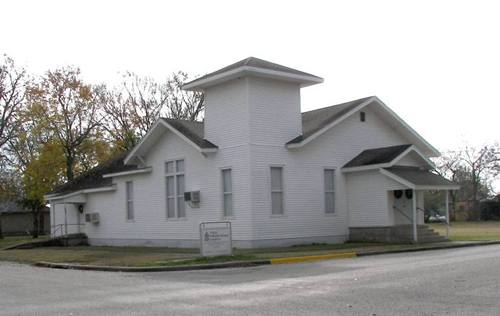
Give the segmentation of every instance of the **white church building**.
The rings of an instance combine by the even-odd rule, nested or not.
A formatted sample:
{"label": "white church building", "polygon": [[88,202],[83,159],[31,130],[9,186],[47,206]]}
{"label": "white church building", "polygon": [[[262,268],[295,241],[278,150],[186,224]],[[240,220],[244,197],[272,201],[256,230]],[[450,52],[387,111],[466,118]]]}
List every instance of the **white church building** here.
{"label": "white church building", "polygon": [[203,122],[197,122],[160,118],[134,149],[61,186],[45,197],[51,205],[52,235],[85,233],[91,245],[140,245],[182,247],[199,247],[199,223],[231,221],[233,246],[245,248],[318,243],[338,243],[350,240],[413,241],[433,241],[441,239],[423,225],[424,192],[428,190],[456,190],[458,186],[432,173],[433,163],[428,159],[440,153],[377,97],[369,97],[302,113],[300,95],[302,88],[323,82],[322,78],[260,59],[250,57],[187,83],[183,89],[203,92],[205,96],[205,114]]}

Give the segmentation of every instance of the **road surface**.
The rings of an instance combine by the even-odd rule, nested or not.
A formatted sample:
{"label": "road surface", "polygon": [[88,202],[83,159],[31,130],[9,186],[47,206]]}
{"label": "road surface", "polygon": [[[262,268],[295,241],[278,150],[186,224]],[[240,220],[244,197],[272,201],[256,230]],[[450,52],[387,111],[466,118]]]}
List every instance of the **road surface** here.
{"label": "road surface", "polygon": [[0,315],[500,315],[500,245],[377,256],[310,263],[202,271],[146,273],[120,273],[58,270],[8,263],[0,263]]}

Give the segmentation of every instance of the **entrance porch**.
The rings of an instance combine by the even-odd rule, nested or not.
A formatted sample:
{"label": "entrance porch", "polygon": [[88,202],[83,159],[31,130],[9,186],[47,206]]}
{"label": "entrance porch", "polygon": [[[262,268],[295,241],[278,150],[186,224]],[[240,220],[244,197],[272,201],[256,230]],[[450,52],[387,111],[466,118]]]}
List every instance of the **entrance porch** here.
{"label": "entrance porch", "polygon": [[[448,237],[441,236],[424,224],[424,206],[425,192],[431,190],[441,190],[446,192],[444,200],[445,210],[445,224],[448,232],[449,222],[449,191],[459,189],[457,185],[427,170],[417,167],[396,166],[389,168],[382,168],[375,172],[360,172],[348,175],[348,190],[357,190],[357,193],[349,192],[350,211],[350,241],[374,241],[378,242],[405,243],[409,242],[416,243],[437,242],[446,241]],[[358,201],[369,201],[370,203],[359,203]],[[353,204],[357,208],[352,208]]]}

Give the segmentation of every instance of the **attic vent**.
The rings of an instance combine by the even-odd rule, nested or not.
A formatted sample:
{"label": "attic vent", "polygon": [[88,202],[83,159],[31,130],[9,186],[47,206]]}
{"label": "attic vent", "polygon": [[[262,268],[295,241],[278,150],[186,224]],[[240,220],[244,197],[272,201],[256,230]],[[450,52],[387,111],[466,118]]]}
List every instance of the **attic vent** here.
{"label": "attic vent", "polygon": [[366,118],[365,112],[360,112],[360,120],[361,122],[365,122]]}

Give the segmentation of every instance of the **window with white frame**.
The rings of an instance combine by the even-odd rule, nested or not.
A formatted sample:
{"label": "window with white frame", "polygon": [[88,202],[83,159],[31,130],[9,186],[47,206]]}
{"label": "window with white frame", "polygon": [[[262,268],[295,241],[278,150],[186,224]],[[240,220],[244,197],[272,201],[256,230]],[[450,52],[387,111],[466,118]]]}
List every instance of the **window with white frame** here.
{"label": "window with white frame", "polygon": [[184,160],[174,160],[172,161],[168,161],[165,163],[166,181],[166,204],[167,218],[181,218],[186,216],[185,211],[184,190],[185,192],[184,164]]}
{"label": "window with white frame", "polygon": [[228,217],[233,215],[233,210],[232,195],[233,197],[232,188],[232,174],[231,169],[223,169],[222,172],[222,181],[223,197],[223,201],[224,217]]}
{"label": "window with white frame", "polygon": [[134,212],[133,193],[133,182],[131,181],[127,181],[126,184],[126,212],[127,210],[126,216],[127,220],[131,220],[130,221],[134,219]]}
{"label": "window with white frame", "polygon": [[283,200],[283,167],[271,167],[271,200],[272,208],[271,206],[272,215],[281,215],[284,213]]}
{"label": "window with white frame", "polygon": [[335,170],[333,169],[324,169],[324,181],[325,203],[325,213],[335,213],[335,183],[334,185],[335,177]]}

